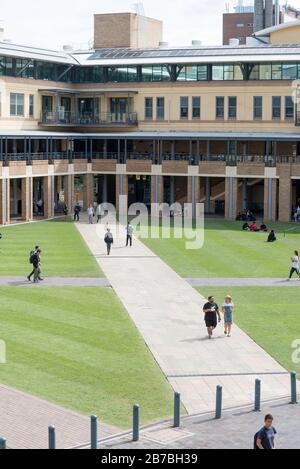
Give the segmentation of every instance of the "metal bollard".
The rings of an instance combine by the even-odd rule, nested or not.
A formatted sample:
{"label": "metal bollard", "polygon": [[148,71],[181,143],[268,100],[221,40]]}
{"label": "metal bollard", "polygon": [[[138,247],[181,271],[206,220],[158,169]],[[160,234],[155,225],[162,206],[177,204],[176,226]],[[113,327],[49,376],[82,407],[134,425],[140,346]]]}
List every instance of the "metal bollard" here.
{"label": "metal bollard", "polygon": [[0,450],[2,449],[6,449],[6,439],[4,438],[0,438]]}
{"label": "metal bollard", "polygon": [[178,428],[180,427],[181,419],[181,414],[180,410],[181,404],[181,394],[176,392],[174,396],[174,428]]}
{"label": "metal bollard", "polygon": [[261,412],[261,381],[260,379],[256,379],[255,384],[255,407],[254,411],[257,412]]}
{"label": "metal bollard", "polygon": [[217,386],[216,391],[216,413],[215,418],[217,419],[221,419],[222,417],[222,406],[223,394],[223,390],[222,386]]}
{"label": "metal bollard", "polygon": [[135,404],[133,408],[133,440],[134,442],[138,442],[139,441],[140,421],[140,409],[139,405]]}
{"label": "metal bollard", "polygon": [[291,404],[296,404],[298,403],[297,394],[297,376],[296,372],[291,372]]}
{"label": "metal bollard", "polygon": [[98,448],[98,420],[97,416],[91,416],[91,449],[93,450],[97,450]]}
{"label": "metal bollard", "polygon": [[52,450],[56,449],[56,430],[54,426],[50,426],[49,428],[48,426],[48,433],[49,449]]}

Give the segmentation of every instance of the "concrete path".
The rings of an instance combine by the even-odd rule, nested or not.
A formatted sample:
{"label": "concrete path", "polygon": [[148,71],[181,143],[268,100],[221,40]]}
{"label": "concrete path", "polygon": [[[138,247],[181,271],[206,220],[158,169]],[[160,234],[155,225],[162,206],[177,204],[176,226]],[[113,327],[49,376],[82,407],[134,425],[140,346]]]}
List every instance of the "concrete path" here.
{"label": "concrete path", "polygon": [[286,279],[278,278],[187,278],[186,280],[191,286],[196,287],[236,287],[292,287],[300,287],[300,280],[296,277],[289,282],[286,277]]}
{"label": "concrete path", "polygon": [[[68,410],[62,408],[40,399],[0,384],[0,436],[6,438],[8,447],[12,449],[46,449],[48,446],[48,426],[53,425],[56,427],[57,437],[57,447],[60,449],[70,448],[78,445],[87,444],[90,440],[90,422],[89,418]],[[102,423],[98,433],[101,438],[107,438],[120,433],[120,430],[114,427]]]}
{"label": "concrete path", "polygon": [[299,449],[300,437],[300,405],[293,406],[287,401],[279,401],[264,403],[261,413],[253,412],[253,408],[239,408],[224,412],[222,420],[214,420],[214,414],[195,416],[182,419],[182,425],[180,429],[174,429],[171,422],[151,426],[141,430],[141,440],[137,443],[133,443],[130,434],[103,442],[100,448],[107,449],[131,450],[142,449],[157,449],[161,451],[165,449],[227,449],[253,449],[254,436],[258,430],[262,428],[264,415],[271,413],[275,418],[274,425],[278,433],[275,446],[279,449]]}
{"label": "concrete path", "polygon": [[[263,382],[263,399],[268,400],[290,395],[290,379],[285,369],[281,366],[244,333],[235,326],[232,339],[225,338],[222,326],[217,329],[214,340],[208,342],[202,311],[204,299],[197,291],[139,241],[135,240],[133,248],[125,248],[125,229],[121,227],[120,236],[116,237],[111,257],[105,255],[104,234],[104,225],[93,226],[82,223],[76,225],[92,252],[98,261],[102,270],[127,310],[164,373],[175,390],[181,393],[183,402],[189,414],[194,414],[205,411],[212,411],[215,405],[215,389],[217,385],[224,385],[224,404],[226,408],[253,403],[255,378],[261,377]],[[115,233],[116,227],[111,227]]]}
{"label": "concrete path", "polygon": [[110,285],[106,278],[87,278],[65,277],[52,277],[46,278],[38,284],[34,284],[23,277],[0,277],[0,287],[21,286],[37,287],[41,286],[52,287],[109,287]]}

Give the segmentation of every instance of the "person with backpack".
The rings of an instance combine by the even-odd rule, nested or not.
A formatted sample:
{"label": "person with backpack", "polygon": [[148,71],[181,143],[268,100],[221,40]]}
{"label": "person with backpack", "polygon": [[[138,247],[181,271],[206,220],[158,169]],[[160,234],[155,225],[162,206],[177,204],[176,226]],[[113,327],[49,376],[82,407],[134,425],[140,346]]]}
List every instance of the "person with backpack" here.
{"label": "person with backpack", "polygon": [[78,222],[80,221],[80,217],[81,207],[79,203],[77,202],[74,208],[74,221],[78,221]]}
{"label": "person with backpack", "polygon": [[265,418],[264,423],[264,427],[258,432],[257,433],[254,438],[254,449],[257,450],[274,450],[275,448],[275,437],[277,434],[277,432],[273,425],[274,419],[272,415],[268,414]]}
{"label": "person with backpack", "polygon": [[126,246],[127,248],[130,243],[130,247],[132,247],[133,241],[133,233],[134,231],[132,226],[129,222],[126,228]]}
{"label": "person with backpack", "polygon": [[[32,276],[34,276],[35,270],[35,266],[39,261],[38,251],[41,252],[41,250],[39,246],[36,246],[34,250],[30,252],[29,262],[32,266],[33,264],[33,269],[31,273],[27,276],[27,279],[30,283]],[[40,273],[38,279],[38,280],[42,281],[45,279],[41,278]]]}
{"label": "person with backpack", "polygon": [[113,236],[109,228],[108,227],[104,240],[106,244],[107,248],[107,254],[109,257],[111,250],[111,248],[114,242]]}
{"label": "person with backpack", "polygon": [[34,283],[38,283],[39,281],[43,280],[41,277],[41,263],[40,256],[42,252],[40,248],[38,250],[37,248],[36,254],[33,261],[34,273]]}

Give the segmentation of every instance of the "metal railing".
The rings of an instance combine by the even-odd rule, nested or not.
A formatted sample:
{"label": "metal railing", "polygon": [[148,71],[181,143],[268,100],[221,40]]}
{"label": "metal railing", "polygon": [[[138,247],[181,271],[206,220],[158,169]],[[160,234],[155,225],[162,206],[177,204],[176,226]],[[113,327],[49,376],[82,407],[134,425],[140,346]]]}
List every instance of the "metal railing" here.
{"label": "metal railing", "polygon": [[83,113],[60,111],[42,111],[40,121],[40,125],[48,125],[71,126],[107,126],[111,125],[126,126],[136,126],[138,122],[138,118],[137,113],[133,112],[127,113]]}

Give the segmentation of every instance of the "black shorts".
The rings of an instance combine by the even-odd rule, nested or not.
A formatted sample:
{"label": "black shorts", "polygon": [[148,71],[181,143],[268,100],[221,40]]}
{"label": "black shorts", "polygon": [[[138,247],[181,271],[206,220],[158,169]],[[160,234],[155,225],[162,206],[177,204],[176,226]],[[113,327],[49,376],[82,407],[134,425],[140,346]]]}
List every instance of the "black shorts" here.
{"label": "black shorts", "polygon": [[211,327],[216,328],[218,323],[217,318],[217,314],[213,313],[208,313],[207,315],[206,313],[205,319],[206,327],[209,328]]}

